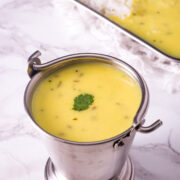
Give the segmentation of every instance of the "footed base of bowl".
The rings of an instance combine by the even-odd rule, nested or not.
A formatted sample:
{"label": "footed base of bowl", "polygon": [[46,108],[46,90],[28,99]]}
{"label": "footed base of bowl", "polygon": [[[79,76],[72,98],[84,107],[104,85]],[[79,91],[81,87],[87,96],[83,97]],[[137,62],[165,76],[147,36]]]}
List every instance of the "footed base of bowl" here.
{"label": "footed base of bowl", "polygon": [[[122,170],[119,175],[115,178],[111,179],[112,180],[134,180],[134,167],[132,162],[130,158],[128,158],[124,165]],[[65,177],[60,174],[57,175],[55,171],[55,169],[53,163],[50,158],[47,161],[45,168],[45,180],[68,180]]]}

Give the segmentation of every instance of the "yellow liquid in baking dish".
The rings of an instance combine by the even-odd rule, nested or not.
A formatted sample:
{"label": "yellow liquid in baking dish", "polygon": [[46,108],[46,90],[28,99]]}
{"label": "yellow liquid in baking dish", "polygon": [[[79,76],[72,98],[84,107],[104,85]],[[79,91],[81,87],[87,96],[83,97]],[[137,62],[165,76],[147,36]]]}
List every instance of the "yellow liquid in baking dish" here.
{"label": "yellow liquid in baking dish", "polygon": [[180,58],[180,0],[133,0],[132,9],[131,15],[123,19],[119,17],[109,14],[108,17],[112,20],[123,26],[123,27],[137,35],[157,48],[161,51],[171,56],[176,58]]}
{"label": "yellow liquid in baking dish", "polygon": [[[140,105],[142,96],[139,84],[123,71],[111,65],[100,63],[78,63],[80,64],[71,65],[63,68],[53,73],[46,78],[39,84],[34,93],[32,101],[32,113],[35,120],[40,127],[51,134],[60,138],[73,141],[84,142],[89,142],[103,140],[113,137],[127,130],[132,126],[134,117]],[[87,94],[91,94],[94,98],[94,102],[86,110],[78,111],[73,109],[74,98],[81,94]]]}

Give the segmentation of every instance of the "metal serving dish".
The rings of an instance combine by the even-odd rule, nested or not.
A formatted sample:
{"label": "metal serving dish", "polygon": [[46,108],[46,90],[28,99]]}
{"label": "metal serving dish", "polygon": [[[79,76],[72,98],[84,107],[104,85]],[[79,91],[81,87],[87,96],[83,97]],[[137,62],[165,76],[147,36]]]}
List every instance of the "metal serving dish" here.
{"label": "metal serving dish", "polygon": [[[144,80],[138,72],[132,67],[121,60],[107,55],[90,53],[76,54],[66,56],[58,58],[49,62],[42,64],[39,58],[41,53],[38,51],[31,55],[28,62],[28,73],[31,79],[25,91],[24,100],[25,109],[31,118],[33,123],[40,133],[43,141],[46,145],[47,149],[49,150],[50,158],[47,163],[45,170],[45,174],[46,180],[62,180],[57,174],[61,174],[69,180],[103,180],[114,179],[120,175],[121,177],[126,176],[127,177],[122,179],[125,180],[128,176],[128,180],[132,180],[133,172],[132,164],[130,160],[128,160],[128,153],[134,138],[136,132],[149,133],[155,130],[162,125],[162,121],[158,120],[149,126],[144,126],[144,117],[148,108],[149,100],[149,93],[148,88]],[[140,107],[134,119],[133,125],[126,131],[114,137],[104,140],[92,142],[78,142],[65,140],[52,135],[41,128],[35,121],[31,111],[32,98],[36,88],[43,79],[53,72],[66,66],[84,62],[102,62],[121,69],[134,79],[140,86],[142,93],[142,98]],[[128,168],[125,168],[125,175],[123,175],[122,170],[125,166],[129,166],[130,172],[129,172]],[[54,167],[52,164],[53,161]]]}
{"label": "metal serving dish", "polygon": [[100,18],[104,21],[108,22],[115,27],[124,34],[128,36],[139,43],[156,53],[159,54],[163,55],[165,57],[178,62],[180,61],[180,58],[174,57],[162,51],[148,42],[146,41],[142,38],[131,32],[125,28],[123,27],[119,24],[111,20],[102,14],[100,13],[96,10],[89,6],[84,3],[83,3],[79,0],[70,0],[74,3],[80,6],[81,6],[91,13],[95,15],[96,17]]}

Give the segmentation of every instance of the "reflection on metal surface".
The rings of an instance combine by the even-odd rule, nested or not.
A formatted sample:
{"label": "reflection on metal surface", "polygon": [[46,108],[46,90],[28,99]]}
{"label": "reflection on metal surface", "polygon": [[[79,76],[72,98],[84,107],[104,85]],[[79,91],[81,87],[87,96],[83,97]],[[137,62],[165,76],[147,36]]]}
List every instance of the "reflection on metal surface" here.
{"label": "reflection on metal surface", "polygon": [[[113,178],[110,180],[134,180],[134,169],[133,164],[130,158],[128,158],[124,165],[122,170],[120,174],[119,173],[118,177]],[[53,163],[50,158],[47,161],[45,168],[45,173],[44,171],[45,179],[46,180],[69,180],[66,178],[61,174],[56,172],[55,168],[53,164]]]}

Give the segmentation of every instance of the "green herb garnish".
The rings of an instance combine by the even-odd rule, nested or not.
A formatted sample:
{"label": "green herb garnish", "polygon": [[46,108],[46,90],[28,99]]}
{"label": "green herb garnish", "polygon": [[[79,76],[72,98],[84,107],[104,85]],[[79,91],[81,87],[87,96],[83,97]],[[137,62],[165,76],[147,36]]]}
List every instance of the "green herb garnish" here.
{"label": "green herb garnish", "polygon": [[88,109],[90,105],[94,102],[94,96],[90,94],[81,94],[77,96],[74,98],[74,101],[73,110],[80,111]]}

